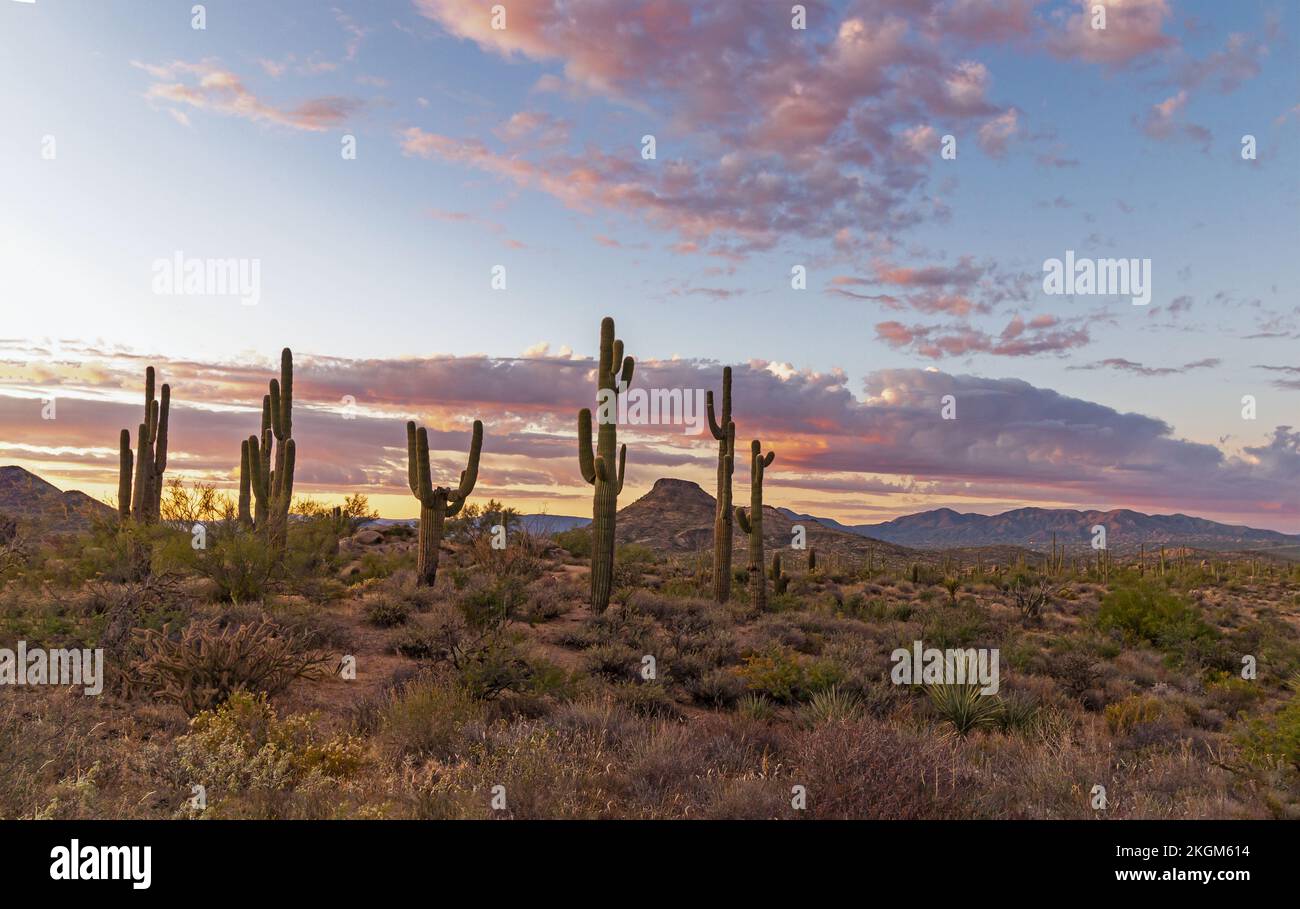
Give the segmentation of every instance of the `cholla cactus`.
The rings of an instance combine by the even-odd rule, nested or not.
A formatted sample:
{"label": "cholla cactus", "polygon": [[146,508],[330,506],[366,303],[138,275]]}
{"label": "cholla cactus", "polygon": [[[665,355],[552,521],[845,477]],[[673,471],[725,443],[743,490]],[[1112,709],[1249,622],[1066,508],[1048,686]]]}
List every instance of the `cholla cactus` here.
{"label": "cholla cactus", "polygon": [[710,430],[713,436],[719,443],[712,571],[714,600],[721,604],[729,601],[732,578],[733,532],[732,478],[734,471],[735,426],[731,416],[731,367],[725,367],[723,371],[722,390],[721,421],[715,418],[713,391],[706,393],[706,406]]}
{"label": "cholla cactus", "polygon": [[137,524],[154,524],[159,519],[163,480],[167,457],[170,386],[164,383],[161,388],[161,402],[155,398],[155,369],[151,366],[146,369],[145,406],[145,422],[139,424],[137,432],[137,451],[133,454],[131,450],[129,430],[122,429],[119,440],[119,468],[118,505],[119,519],[124,522],[133,518]]}
{"label": "cholla cactus", "polygon": [[[294,472],[296,460],[296,444],[292,437],[292,394],[293,376],[292,355],[289,348],[284,348],[281,358],[281,377],[270,381],[269,394],[264,396],[260,436],[251,436],[241,444],[241,465],[239,515],[241,525],[256,527],[274,548],[282,549],[286,538],[289,509],[292,499]],[[249,492],[254,501],[255,515],[249,515]]]}
{"label": "cholla cactus", "polygon": [[775,454],[769,451],[765,456],[761,452],[761,441],[753,440],[751,444],[751,505],[749,515],[740,506],[735,509],[736,519],[742,530],[750,537],[748,571],[752,602],[760,610],[766,608],[766,582],[764,570],[764,551],[762,533],[762,482],[765,469],[773,462]]}
{"label": "cholla cactus", "polygon": [[634,367],[633,358],[623,356],[624,342],[615,339],[614,319],[607,317],[601,323],[599,360],[597,376],[598,420],[599,426],[596,452],[593,457],[592,445],[591,411],[583,407],[578,416],[578,451],[581,474],[594,488],[592,534],[591,609],[601,613],[607,608],[612,587],[615,546],[615,528],[618,496],[623,488],[626,446],[619,447],[617,441],[617,395],[630,385]]}
{"label": "cholla cactus", "polygon": [[407,423],[408,469],[408,480],[411,491],[421,503],[418,544],[417,569],[417,585],[432,586],[435,582],[445,518],[457,514],[472,491],[476,483],[483,432],[482,422],[475,420],[467,467],[461,474],[458,487],[455,491],[445,487],[432,487],[427,430],[422,427],[418,429],[413,421]]}

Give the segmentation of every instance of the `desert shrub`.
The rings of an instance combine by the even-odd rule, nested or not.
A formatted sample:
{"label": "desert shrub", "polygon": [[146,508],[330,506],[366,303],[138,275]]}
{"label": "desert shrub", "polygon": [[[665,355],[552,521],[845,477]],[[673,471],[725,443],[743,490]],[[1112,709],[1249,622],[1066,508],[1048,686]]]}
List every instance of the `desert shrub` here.
{"label": "desert shrub", "polygon": [[627,682],[614,687],[614,697],[616,702],[633,713],[645,717],[663,719],[679,719],[683,715],[671,696],[660,682]]}
{"label": "desert shrub", "polygon": [[383,628],[395,627],[406,623],[410,616],[410,610],[408,604],[400,600],[386,596],[380,595],[371,597],[365,602],[365,611],[366,621],[373,625]]}
{"label": "desert shrub", "polygon": [[1215,631],[1201,619],[1199,612],[1175,593],[1153,581],[1143,580],[1114,587],[1103,599],[1097,615],[1097,626],[1104,630],[1118,630],[1131,640],[1147,643],[1163,649],[1173,649],[1189,642],[1214,636]]}
{"label": "desert shrub", "polygon": [[316,729],[317,717],[313,714],[291,716],[281,720],[264,696],[239,690],[214,710],[203,710],[191,719],[188,733],[175,741],[180,768],[191,778],[218,792],[234,793],[256,789],[276,790],[291,787],[312,776],[343,780],[356,774],[364,763],[365,743],[349,735],[325,736]]}
{"label": "desert shrub", "polygon": [[1140,725],[1151,723],[1160,717],[1162,710],[1160,701],[1153,697],[1142,695],[1136,695],[1107,705],[1103,711],[1107,727],[1113,735],[1127,735]]}
{"label": "desert shrub", "polygon": [[928,646],[944,649],[962,647],[972,643],[986,634],[988,626],[988,620],[986,614],[973,604],[964,603],[955,607],[927,607],[922,633],[922,638]]}
{"label": "desert shrub", "polygon": [[687,691],[695,703],[716,708],[729,708],[735,705],[745,692],[744,682],[735,673],[719,668],[704,673],[686,684]]}
{"label": "desert shrub", "polygon": [[926,690],[935,713],[942,720],[951,724],[958,735],[965,735],[974,730],[995,725],[1002,710],[1002,702],[995,696],[981,694],[981,687],[976,685],[942,684],[928,686]]}
{"label": "desert shrub", "polygon": [[612,681],[624,681],[636,678],[643,654],[631,647],[620,643],[597,644],[583,652],[581,664],[585,673],[603,677]]}
{"label": "desert shrub", "polygon": [[736,671],[750,691],[764,695],[779,703],[792,703],[804,700],[843,681],[846,676],[841,666],[830,660],[804,660],[778,646],[773,646],[762,652],[750,655]]}
{"label": "desert shrub", "polygon": [[547,672],[549,664],[533,665],[520,648],[517,641],[501,636],[493,636],[458,666],[460,683],[471,696],[483,700],[490,700],[506,692],[521,694],[535,693],[544,679],[555,681]]}
{"label": "desert shrub", "polygon": [[1003,732],[1026,732],[1036,728],[1041,714],[1040,706],[1035,699],[1020,693],[1014,693],[1001,700],[1000,708],[995,718],[996,724]]}
{"label": "desert shrub", "polygon": [[214,599],[236,603],[260,600],[269,588],[277,567],[276,556],[261,537],[254,533],[236,532],[209,539],[209,547],[195,555],[194,567],[197,573],[212,583]]}
{"label": "desert shrub", "polygon": [[1257,767],[1270,768],[1280,765],[1293,772],[1300,772],[1300,675],[1292,677],[1288,683],[1292,693],[1288,701],[1270,716],[1252,718],[1237,735],[1243,757],[1247,763]]}
{"label": "desert shrub", "polygon": [[138,630],[138,642],[145,656],[131,669],[131,688],[146,691],[157,699],[176,703],[190,715],[213,708],[237,691],[279,693],[296,679],[313,676],[322,671],[328,657],[268,620],[236,627],[222,628],[215,622],[195,621],[174,638],[168,631]]}
{"label": "desert shrub", "polygon": [[493,578],[480,576],[467,584],[456,603],[470,628],[482,630],[502,627],[523,608],[527,600],[525,580],[519,576],[503,575]]}
{"label": "desert shrub", "polygon": [[481,736],[487,717],[487,707],[453,679],[431,675],[424,675],[407,683],[390,695],[383,711],[377,738],[380,750],[392,763],[400,763],[404,758],[448,760],[465,750],[476,736]]}
{"label": "desert shrub", "polygon": [[1022,571],[1013,575],[1003,587],[1004,592],[1011,597],[1024,622],[1035,623],[1040,620],[1043,610],[1049,603],[1054,592],[1053,586],[1049,579]]}
{"label": "desert shrub", "polygon": [[827,722],[807,732],[797,740],[791,756],[795,769],[793,777],[808,788],[807,816],[816,819],[884,819],[897,820],[957,818],[966,814],[961,793],[975,790],[974,774],[958,762],[948,740],[894,728],[864,717],[854,721]]}
{"label": "desert shrub", "polygon": [[587,558],[591,556],[592,550],[592,535],[590,530],[586,528],[577,528],[555,534],[553,538],[557,544],[575,558]]}

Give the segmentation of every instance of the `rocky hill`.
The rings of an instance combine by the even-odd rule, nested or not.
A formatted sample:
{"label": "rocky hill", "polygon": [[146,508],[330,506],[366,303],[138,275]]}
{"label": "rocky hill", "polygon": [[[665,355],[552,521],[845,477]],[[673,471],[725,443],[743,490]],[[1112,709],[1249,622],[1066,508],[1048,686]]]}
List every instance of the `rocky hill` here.
{"label": "rocky hill", "polygon": [[79,491],[63,491],[34,474],[20,467],[11,465],[0,467],[0,514],[6,515],[39,531],[75,531],[87,528],[95,516],[111,517],[114,511],[103,503]]}

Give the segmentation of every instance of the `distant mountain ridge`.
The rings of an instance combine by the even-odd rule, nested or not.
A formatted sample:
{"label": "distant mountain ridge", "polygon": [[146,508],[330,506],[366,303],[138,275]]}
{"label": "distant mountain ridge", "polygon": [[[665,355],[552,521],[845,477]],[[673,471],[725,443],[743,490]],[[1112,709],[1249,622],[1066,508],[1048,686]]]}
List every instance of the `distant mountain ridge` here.
{"label": "distant mountain ridge", "polygon": [[111,507],[78,490],[63,491],[36,475],[16,465],[0,466],[0,512],[39,529],[63,532],[81,530],[89,527],[93,517],[109,518],[114,513]]}
{"label": "distant mountain ridge", "polygon": [[993,515],[958,512],[949,508],[934,509],[875,524],[846,525],[830,520],[788,512],[789,516],[804,520],[817,520],[827,526],[913,548],[936,549],[969,546],[1014,545],[1040,550],[1049,549],[1055,532],[1057,544],[1072,547],[1091,544],[1093,525],[1106,526],[1108,548],[1123,551],[1141,546],[1184,545],[1205,549],[1279,548],[1300,545],[1300,536],[1237,525],[1230,525],[1182,514],[1150,515],[1128,509],[1100,510],[1050,509],[1028,507]]}

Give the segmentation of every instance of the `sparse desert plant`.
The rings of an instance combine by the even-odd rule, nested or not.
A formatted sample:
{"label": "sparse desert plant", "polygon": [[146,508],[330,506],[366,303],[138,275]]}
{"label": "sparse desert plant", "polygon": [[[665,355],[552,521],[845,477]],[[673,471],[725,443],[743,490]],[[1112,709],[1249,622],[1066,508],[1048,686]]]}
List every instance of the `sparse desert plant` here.
{"label": "sparse desert plant", "polygon": [[1162,714],[1161,702],[1152,696],[1138,695],[1107,705],[1104,709],[1105,720],[1110,733],[1119,735],[1128,734],[1140,725],[1152,722]]}
{"label": "sparse desert plant", "polygon": [[617,499],[622,490],[625,475],[626,445],[619,447],[617,439],[617,402],[619,394],[629,387],[634,371],[633,357],[624,357],[624,341],[615,338],[615,320],[606,316],[601,324],[597,373],[598,425],[596,451],[592,449],[592,417],[590,409],[584,408],[578,413],[578,451],[581,476],[594,487],[592,533],[591,579],[591,609],[602,613],[608,606],[613,585]]}
{"label": "sparse desert plant", "polygon": [[381,752],[393,763],[399,763],[405,758],[426,758],[449,759],[467,747],[486,721],[488,708],[452,678],[429,675],[423,675],[407,683],[391,695],[383,710],[378,737]]}
{"label": "sparse desert plant", "polygon": [[862,700],[854,693],[835,685],[829,688],[814,695],[804,709],[804,714],[808,724],[814,726],[826,723],[847,721],[855,719],[862,713]]}
{"label": "sparse desert plant", "polygon": [[765,695],[752,693],[742,696],[737,703],[737,712],[740,716],[750,720],[765,722],[771,720],[775,715],[775,705]]}
{"label": "sparse desert plant", "polygon": [[382,595],[369,598],[366,602],[365,607],[366,621],[378,627],[387,628],[398,626],[406,623],[410,616],[410,606],[402,600]]}
{"label": "sparse desert plant", "polygon": [[329,657],[267,620],[223,629],[216,622],[194,621],[174,638],[167,627],[160,631],[144,629],[137,632],[144,658],[131,669],[130,688],[147,692],[157,699],[176,703],[191,716],[216,706],[236,691],[278,693],[297,679],[321,673]]}
{"label": "sparse desert plant", "polygon": [[1050,580],[1045,577],[1037,577],[1025,572],[1019,572],[1012,577],[1004,587],[1005,591],[1012,597],[1015,605],[1025,623],[1035,623],[1040,620],[1044,607],[1049,603],[1054,590]]}
{"label": "sparse desert plant", "polygon": [[764,561],[763,526],[762,510],[763,506],[762,483],[765,469],[773,462],[775,455],[770,451],[764,456],[761,451],[761,442],[757,439],[751,441],[751,506],[748,514],[740,507],[735,508],[737,523],[750,538],[748,572],[751,600],[752,605],[760,611],[766,608],[766,581]]}
{"label": "sparse desert plant", "polygon": [[963,736],[976,729],[995,725],[1002,708],[1001,700],[995,696],[982,694],[980,685],[936,684],[926,688],[931,704],[940,719],[951,724],[956,733]]}
{"label": "sparse desert plant", "polygon": [[411,492],[421,504],[419,526],[417,569],[418,584],[432,587],[436,580],[440,549],[446,518],[459,512],[476,484],[483,430],[482,421],[474,420],[467,467],[461,474],[457,489],[432,486],[429,459],[429,447],[427,430],[411,421],[407,423],[408,481]]}

